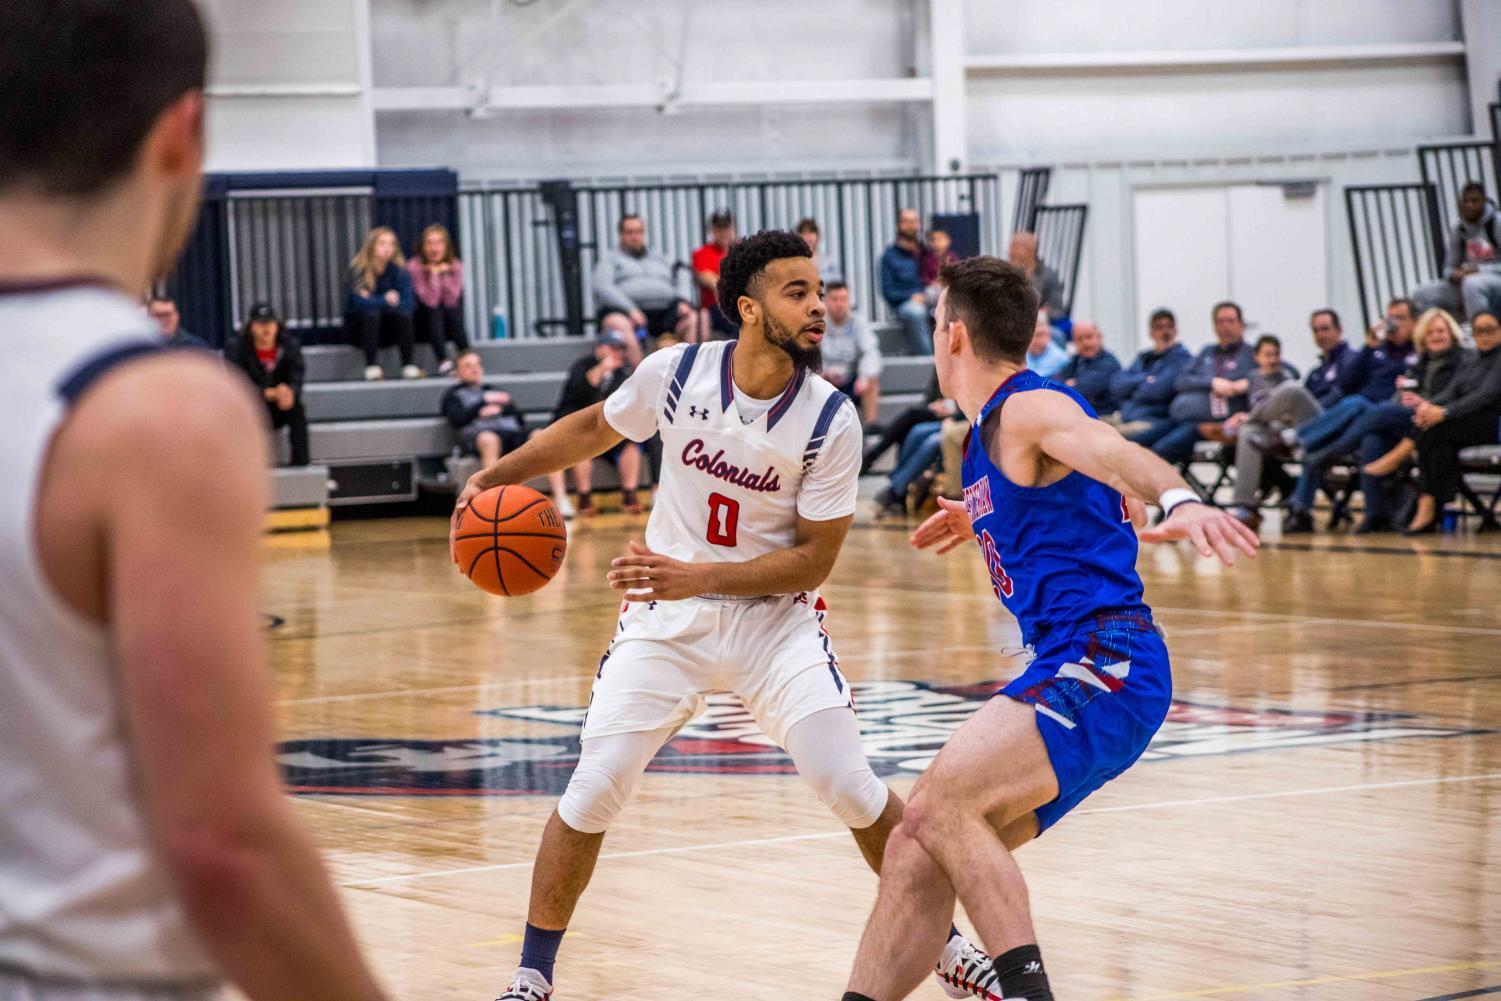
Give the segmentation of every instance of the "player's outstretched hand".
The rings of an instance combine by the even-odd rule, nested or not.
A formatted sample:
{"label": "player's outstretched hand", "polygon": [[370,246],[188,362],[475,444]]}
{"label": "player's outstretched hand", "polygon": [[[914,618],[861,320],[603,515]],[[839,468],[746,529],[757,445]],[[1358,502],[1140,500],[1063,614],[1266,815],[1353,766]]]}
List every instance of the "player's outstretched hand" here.
{"label": "player's outstretched hand", "polygon": [[921,550],[936,546],[936,554],[945,554],[972,537],[972,525],[962,502],[940,497],[938,501],[939,509],[910,534],[909,541],[914,548]]}
{"label": "player's outstretched hand", "polygon": [[1188,538],[1204,557],[1216,556],[1227,565],[1234,565],[1236,549],[1254,559],[1260,541],[1255,532],[1223,510],[1202,503],[1183,503],[1174,508],[1170,516],[1156,527],[1140,533],[1139,538],[1147,542],[1160,542]]}
{"label": "player's outstretched hand", "polygon": [[612,561],[612,569],[607,575],[611,588],[624,593],[623,597],[627,602],[674,601],[694,597],[709,589],[704,586],[703,565],[689,563],[655,553],[633,540],[628,543],[628,554]]}
{"label": "player's outstretched hand", "polygon": [[450,535],[450,556],[456,564],[457,560],[454,541],[464,511],[472,500],[487,488],[480,482],[480,473],[476,473],[470,477],[456,499],[454,511],[451,518]]}

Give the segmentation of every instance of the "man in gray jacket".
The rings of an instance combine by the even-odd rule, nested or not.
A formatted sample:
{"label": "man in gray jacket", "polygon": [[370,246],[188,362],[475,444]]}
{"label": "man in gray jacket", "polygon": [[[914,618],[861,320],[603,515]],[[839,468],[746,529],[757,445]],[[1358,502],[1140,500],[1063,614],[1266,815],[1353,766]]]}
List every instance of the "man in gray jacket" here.
{"label": "man in gray jacket", "polygon": [[1501,218],[1494,204],[1487,200],[1483,185],[1471,181],[1462,188],[1459,204],[1460,218],[1449,237],[1444,264],[1445,279],[1424,285],[1413,291],[1411,297],[1422,310],[1437,307],[1472,318],[1482,312],[1501,311]]}
{"label": "man in gray jacket", "polygon": [[688,340],[693,330],[693,310],[681,294],[674,280],[673,265],[662,256],[648,251],[645,222],[639,215],[627,214],[621,217],[618,229],[619,245],[614,251],[603,251],[593,270],[592,284],[597,306],[597,323],[601,334],[614,331],[627,345],[627,361],[634,366],[641,360],[641,339],[674,332],[680,340]]}

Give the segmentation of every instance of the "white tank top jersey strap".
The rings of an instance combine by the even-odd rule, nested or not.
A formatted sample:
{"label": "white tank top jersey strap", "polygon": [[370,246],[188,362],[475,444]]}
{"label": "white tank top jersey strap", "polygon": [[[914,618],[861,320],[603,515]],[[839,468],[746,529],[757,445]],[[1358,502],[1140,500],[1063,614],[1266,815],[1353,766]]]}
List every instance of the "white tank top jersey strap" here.
{"label": "white tank top jersey strap", "polygon": [[817,522],[842,518],[855,513],[863,437],[852,403],[821,377],[801,370],[775,400],[754,400],[733,386],[735,341],[676,346],[650,355],[605,403],[605,419],[621,434],[640,443],[660,431],[663,443],[661,483],[646,532],[646,544],[655,552],[690,562],[741,562],[794,545],[798,516]]}
{"label": "white tank top jersey strap", "polygon": [[152,848],[136,786],[107,633],[66,606],[43,576],[34,542],[37,494],[49,446],[71,403],[101,375],[133,357],[161,350],[159,334],[139,306],[117,291],[81,285],[30,289],[0,286],[0,331],[4,331],[6,380],[0,403],[0,577],[5,593],[0,605],[0,997],[102,997],[136,986],[133,996],[208,990],[218,976],[194,935]]}

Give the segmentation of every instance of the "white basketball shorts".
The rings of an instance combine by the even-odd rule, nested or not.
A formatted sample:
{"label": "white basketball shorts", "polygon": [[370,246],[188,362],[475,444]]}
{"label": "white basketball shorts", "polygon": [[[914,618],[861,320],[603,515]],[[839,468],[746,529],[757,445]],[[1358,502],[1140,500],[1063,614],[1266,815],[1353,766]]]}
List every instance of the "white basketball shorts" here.
{"label": "white basketball shorts", "polygon": [[816,592],[758,598],[695,598],[672,602],[629,603],[624,606],[614,639],[600,664],[581,738],[681,727],[705,708],[705,695],[721,691],[737,694],[765,733],[783,747],[788,730],[799,721],[822,710],[854,705],[824,624],[826,605]]}

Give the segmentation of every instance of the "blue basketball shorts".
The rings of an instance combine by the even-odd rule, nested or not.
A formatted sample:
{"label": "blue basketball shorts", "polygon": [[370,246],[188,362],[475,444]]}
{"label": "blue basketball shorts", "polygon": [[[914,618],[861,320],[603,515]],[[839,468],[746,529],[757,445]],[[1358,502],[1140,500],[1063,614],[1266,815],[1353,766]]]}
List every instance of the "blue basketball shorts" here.
{"label": "blue basketball shorts", "polygon": [[1161,634],[1146,612],[1100,614],[1081,626],[1049,633],[1039,641],[1034,659],[1025,671],[997,693],[1035,707],[1038,728],[1060,787],[1057,798],[1036,810],[1042,833],[1102,785],[1122,773],[1139,758],[1164,721],[1171,705],[1172,683],[1168,654]]}

